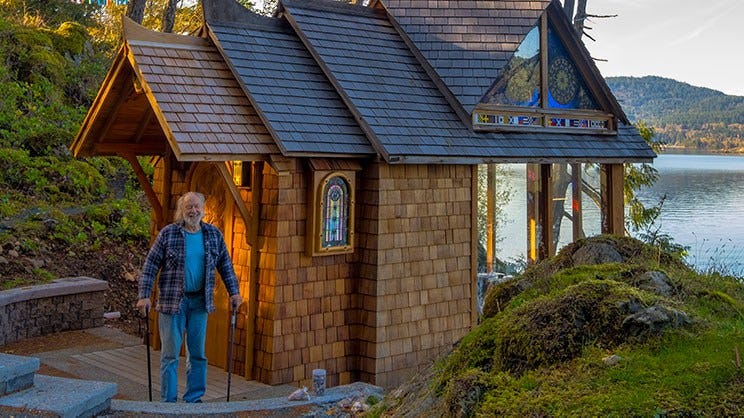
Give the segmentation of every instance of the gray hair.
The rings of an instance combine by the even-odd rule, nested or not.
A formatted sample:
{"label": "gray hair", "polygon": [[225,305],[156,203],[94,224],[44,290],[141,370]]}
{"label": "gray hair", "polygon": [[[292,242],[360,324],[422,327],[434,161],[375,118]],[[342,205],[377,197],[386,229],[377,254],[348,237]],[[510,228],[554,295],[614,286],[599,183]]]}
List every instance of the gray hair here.
{"label": "gray hair", "polygon": [[193,197],[197,198],[200,202],[203,207],[206,201],[205,197],[202,193],[196,192],[187,192],[181,196],[178,200],[176,209],[174,217],[174,223],[182,223],[184,220],[184,207],[187,200]]}

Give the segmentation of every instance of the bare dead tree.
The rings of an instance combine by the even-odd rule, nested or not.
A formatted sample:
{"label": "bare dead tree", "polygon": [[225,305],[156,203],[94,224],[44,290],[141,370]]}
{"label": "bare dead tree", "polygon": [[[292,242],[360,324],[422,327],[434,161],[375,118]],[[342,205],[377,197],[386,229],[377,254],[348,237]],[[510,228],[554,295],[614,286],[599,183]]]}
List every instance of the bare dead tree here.
{"label": "bare dead tree", "polygon": [[144,17],[145,8],[146,4],[146,0],[129,0],[126,12],[126,16],[134,21],[139,24],[142,24]]}

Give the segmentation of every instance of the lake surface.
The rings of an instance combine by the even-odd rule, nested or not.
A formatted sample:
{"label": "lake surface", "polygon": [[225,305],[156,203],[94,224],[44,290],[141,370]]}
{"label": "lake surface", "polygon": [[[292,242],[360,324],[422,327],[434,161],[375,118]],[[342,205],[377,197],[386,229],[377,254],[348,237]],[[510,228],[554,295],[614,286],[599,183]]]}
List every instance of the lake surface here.
{"label": "lake surface", "polygon": [[[675,242],[689,247],[688,262],[700,270],[714,269],[721,272],[744,276],[744,156],[675,154],[667,153],[658,156],[653,165],[659,170],[659,180],[650,188],[639,191],[639,199],[647,205],[657,204],[662,197],[666,196],[660,217],[654,227],[674,238]],[[502,240],[499,244],[499,256],[506,260],[524,258],[526,250],[526,210],[524,165],[506,165],[507,175],[506,182],[514,191],[512,199],[505,208],[510,219],[500,229],[498,233]],[[585,233],[589,236],[600,233],[599,211],[594,204],[585,197],[583,203]],[[571,240],[571,221],[565,221],[562,226],[559,248]]]}

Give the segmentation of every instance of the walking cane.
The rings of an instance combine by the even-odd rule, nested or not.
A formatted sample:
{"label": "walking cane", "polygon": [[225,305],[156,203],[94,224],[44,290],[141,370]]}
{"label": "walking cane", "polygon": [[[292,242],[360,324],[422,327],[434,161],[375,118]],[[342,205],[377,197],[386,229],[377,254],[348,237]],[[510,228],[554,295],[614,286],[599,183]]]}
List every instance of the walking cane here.
{"label": "walking cane", "polygon": [[150,341],[149,318],[149,308],[145,306],[146,324],[146,335],[145,340],[146,346],[147,362],[148,384],[149,397],[149,401],[152,402],[152,379],[151,368],[150,345]]}
{"label": "walking cane", "polygon": [[237,309],[232,307],[232,302],[231,305],[231,312],[230,329],[229,336],[228,359],[228,369],[227,392],[226,401],[229,402],[230,400],[231,378],[233,345],[234,337],[234,333],[236,322]]}

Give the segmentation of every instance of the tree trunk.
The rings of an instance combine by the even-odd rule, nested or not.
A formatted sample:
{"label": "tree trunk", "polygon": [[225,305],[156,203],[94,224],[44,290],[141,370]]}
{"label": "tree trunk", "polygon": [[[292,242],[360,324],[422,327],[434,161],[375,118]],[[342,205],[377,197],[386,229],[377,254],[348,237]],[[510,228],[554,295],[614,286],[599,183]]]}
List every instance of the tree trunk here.
{"label": "tree trunk", "polygon": [[129,0],[126,12],[126,16],[134,21],[139,24],[142,24],[146,4],[146,0]]}
{"label": "tree trunk", "polygon": [[164,11],[162,26],[162,31],[168,33],[174,32],[173,31],[174,26],[176,9],[178,0],[168,0],[166,7]]}
{"label": "tree trunk", "polygon": [[584,23],[587,16],[586,11],[587,0],[578,0],[577,8],[576,13],[573,19],[574,29],[580,39],[583,34],[584,27]]}
{"label": "tree trunk", "polygon": [[571,176],[567,170],[568,165],[564,163],[560,164],[553,164],[552,183],[554,198],[552,202],[553,208],[553,248],[557,250],[560,237],[560,230],[563,218],[569,218],[568,217],[565,211],[565,202],[568,187],[571,183]]}
{"label": "tree trunk", "polygon": [[567,17],[570,21],[573,21],[574,12],[575,4],[575,0],[565,0],[564,3],[564,12]]}

